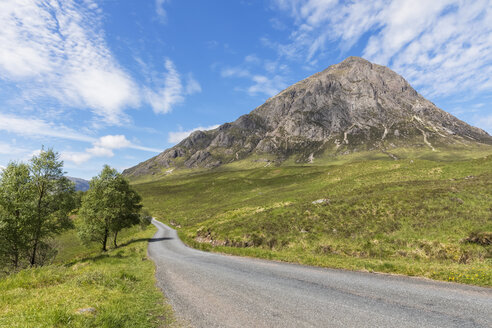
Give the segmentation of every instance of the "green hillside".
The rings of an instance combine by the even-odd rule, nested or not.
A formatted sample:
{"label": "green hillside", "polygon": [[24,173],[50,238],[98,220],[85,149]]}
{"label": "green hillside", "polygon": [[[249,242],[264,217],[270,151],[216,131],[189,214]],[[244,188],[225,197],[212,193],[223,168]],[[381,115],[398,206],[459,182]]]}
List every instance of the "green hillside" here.
{"label": "green hillside", "polygon": [[191,246],[207,250],[321,266],[422,276],[440,280],[446,280],[488,286],[492,285],[492,250],[490,245],[492,230],[492,157],[485,152],[474,153],[475,159],[462,160],[457,154],[430,154],[419,159],[403,159],[399,160],[379,159],[366,160],[348,157],[334,161],[326,160],[310,165],[288,165],[277,167],[264,162],[239,162],[215,170],[175,171],[152,181],[150,176],[134,182],[134,186],[143,197],[145,206],[162,220],[178,228],[181,237]]}

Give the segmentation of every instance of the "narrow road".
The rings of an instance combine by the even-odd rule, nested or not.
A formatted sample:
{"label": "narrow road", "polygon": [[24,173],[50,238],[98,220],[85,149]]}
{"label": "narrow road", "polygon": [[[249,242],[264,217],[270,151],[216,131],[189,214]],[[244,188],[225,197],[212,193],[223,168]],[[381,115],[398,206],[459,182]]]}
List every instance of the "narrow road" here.
{"label": "narrow road", "polygon": [[158,221],[152,221],[159,230],[149,242],[148,253],[157,265],[156,275],[159,287],[163,290],[179,318],[187,325],[194,327],[417,327],[492,327],[492,289],[432,281],[425,279],[327,269],[209,253],[188,248],[179,240],[176,231]]}

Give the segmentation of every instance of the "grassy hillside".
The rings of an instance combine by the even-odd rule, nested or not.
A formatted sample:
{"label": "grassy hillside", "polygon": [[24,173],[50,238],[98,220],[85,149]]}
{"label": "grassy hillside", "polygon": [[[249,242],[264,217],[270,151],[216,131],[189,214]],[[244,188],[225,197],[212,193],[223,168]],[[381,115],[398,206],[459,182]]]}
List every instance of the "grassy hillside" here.
{"label": "grassy hillside", "polygon": [[298,165],[276,167],[262,163],[260,168],[247,168],[239,163],[212,171],[178,171],[154,181],[141,180],[133,185],[143,197],[145,206],[165,221],[179,228],[181,237],[192,246],[208,250],[330,267],[406,274],[487,286],[492,286],[492,251],[490,243],[492,228],[492,156],[483,157],[486,153],[479,153],[479,159],[452,161],[440,155],[435,159],[404,159],[395,161],[386,159],[358,160],[302,166]]}
{"label": "grassy hillside", "polygon": [[[0,279],[0,327],[148,327],[167,326],[173,322],[172,308],[163,303],[162,294],[155,286],[154,265],[146,256],[147,241],[155,232],[155,228],[152,226],[143,232],[137,227],[123,231],[120,240],[121,247],[103,253],[99,252],[99,244],[87,249],[81,245],[74,230],[67,232],[56,240],[60,251],[55,264],[37,268],[24,270],[16,274]],[[88,308],[94,308],[85,312]]]}

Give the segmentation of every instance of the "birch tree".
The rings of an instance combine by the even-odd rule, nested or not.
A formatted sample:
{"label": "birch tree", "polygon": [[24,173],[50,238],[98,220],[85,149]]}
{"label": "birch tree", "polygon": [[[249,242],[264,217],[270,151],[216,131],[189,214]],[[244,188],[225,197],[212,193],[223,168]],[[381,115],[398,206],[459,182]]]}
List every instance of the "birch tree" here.
{"label": "birch tree", "polygon": [[79,213],[81,219],[81,223],[78,227],[80,237],[84,243],[95,242],[100,243],[103,251],[107,251],[107,245],[108,239],[112,237],[114,247],[117,247],[117,241],[118,233],[124,228],[130,227],[139,223],[139,212],[141,208],[141,197],[131,187],[126,179],[114,169],[105,165],[101,173],[90,181],[90,187],[82,199],[82,204]]}
{"label": "birch tree", "polygon": [[39,154],[33,157],[30,161],[30,171],[33,194],[33,203],[34,212],[29,225],[30,239],[30,266],[36,265],[36,259],[40,246],[45,246],[43,243],[45,239],[60,233],[64,230],[73,227],[72,221],[69,218],[69,213],[74,207],[74,184],[64,176],[63,167],[63,161],[60,160],[59,154],[52,149],[44,150],[44,147]]}

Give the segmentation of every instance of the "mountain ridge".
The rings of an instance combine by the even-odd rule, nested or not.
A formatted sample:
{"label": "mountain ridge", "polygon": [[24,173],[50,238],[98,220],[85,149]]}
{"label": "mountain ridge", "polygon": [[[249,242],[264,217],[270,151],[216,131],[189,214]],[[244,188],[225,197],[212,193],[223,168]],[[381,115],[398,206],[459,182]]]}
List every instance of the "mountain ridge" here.
{"label": "mountain ridge", "polygon": [[314,158],[323,154],[342,155],[363,151],[379,151],[393,158],[391,149],[406,147],[435,151],[453,146],[468,146],[476,143],[492,145],[492,137],[481,129],[471,126],[439,108],[419,94],[405,79],[387,67],[375,64],[359,57],[349,57],[343,61],[294,84],[267,100],[248,114],[243,115],[236,120],[209,131],[196,131],[175,146],[150,159],[124,171],[127,176],[139,176],[158,172],[165,168],[183,167],[192,168],[212,168],[246,158],[253,154],[272,155],[277,162],[282,162],[294,155],[297,162],[312,162]]}
{"label": "mountain ridge", "polygon": [[67,178],[75,184],[75,190],[78,191],[82,191],[84,192],[88,190],[90,186],[89,183],[89,181],[81,178],[71,177],[72,176],[67,176]]}

